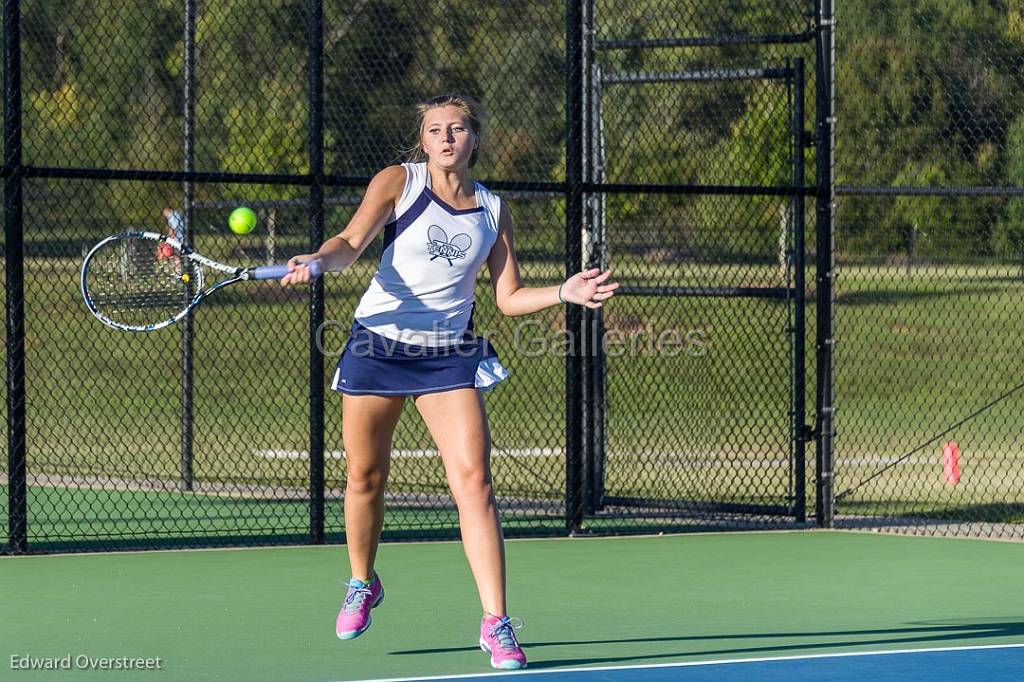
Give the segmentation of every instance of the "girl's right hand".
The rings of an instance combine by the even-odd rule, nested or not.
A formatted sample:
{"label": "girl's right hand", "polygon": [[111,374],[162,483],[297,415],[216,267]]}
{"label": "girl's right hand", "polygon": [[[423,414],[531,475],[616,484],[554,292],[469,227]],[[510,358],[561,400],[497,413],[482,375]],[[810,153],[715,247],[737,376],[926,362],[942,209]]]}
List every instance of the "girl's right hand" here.
{"label": "girl's right hand", "polygon": [[319,255],[315,253],[295,256],[289,260],[287,264],[289,271],[279,282],[283,286],[298,284],[307,284],[314,280],[310,273],[307,264],[311,262],[319,259]]}

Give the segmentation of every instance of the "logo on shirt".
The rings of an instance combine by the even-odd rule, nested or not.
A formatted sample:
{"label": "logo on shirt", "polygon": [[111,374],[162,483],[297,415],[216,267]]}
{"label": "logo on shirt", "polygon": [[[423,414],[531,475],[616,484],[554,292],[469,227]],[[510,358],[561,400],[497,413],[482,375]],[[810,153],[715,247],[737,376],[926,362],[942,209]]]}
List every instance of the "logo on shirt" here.
{"label": "logo on shirt", "polygon": [[438,258],[443,258],[449,261],[449,266],[453,265],[453,260],[465,258],[472,243],[470,236],[465,233],[456,234],[449,240],[447,234],[444,229],[436,225],[431,225],[427,230],[428,240],[427,247],[432,261]]}

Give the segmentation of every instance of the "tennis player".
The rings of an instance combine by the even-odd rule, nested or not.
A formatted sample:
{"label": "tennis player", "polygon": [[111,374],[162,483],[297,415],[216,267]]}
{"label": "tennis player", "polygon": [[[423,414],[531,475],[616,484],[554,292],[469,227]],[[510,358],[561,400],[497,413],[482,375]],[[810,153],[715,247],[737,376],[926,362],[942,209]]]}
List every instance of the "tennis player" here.
{"label": "tennis player", "polygon": [[503,537],[490,474],[490,435],[482,393],[509,376],[495,350],[472,330],[476,276],[487,262],[498,309],[507,316],[527,315],[566,302],[598,309],[619,285],[608,281],[611,272],[594,269],[577,273],[559,285],[526,288],[522,283],[513,246],[512,221],[506,204],[471,176],[480,149],[482,110],[465,95],[441,95],[419,105],[418,139],[409,162],[383,169],[373,178],[357,211],[341,233],[326,241],[316,253],[293,257],[282,285],[310,282],[307,263],[319,258],[324,272],[348,269],[383,229],[384,245],[379,267],[356,308],[350,334],[334,375],[332,388],[343,393],[343,439],[348,471],[343,511],[352,579],[335,625],[338,638],[355,639],[371,625],[371,609],[383,602],[384,590],[373,566],[383,522],[385,483],[389,469],[392,436],[406,396],[411,396],[439,451],[458,510],[463,545],[483,606],[479,643],[495,669],[525,668],[527,661],[514,632],[523,623],[507,616]]}

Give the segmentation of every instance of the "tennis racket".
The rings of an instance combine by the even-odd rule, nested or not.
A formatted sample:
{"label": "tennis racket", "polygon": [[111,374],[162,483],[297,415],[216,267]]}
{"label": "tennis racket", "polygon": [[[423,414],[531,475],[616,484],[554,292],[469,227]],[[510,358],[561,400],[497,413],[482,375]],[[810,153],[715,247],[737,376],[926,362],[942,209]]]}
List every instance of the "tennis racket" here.
{"label": "tennis racket", "polygon": [[[286,264],[245,268],[226,265],[201,255],[169,236],[155,232],[129,231],[107,237],[95,245],[86,256],[81,271],[81,289],[87,308],[103,323],[113,328],[133,332],[145,332],[157,330],[179,321],[213,292],[240,281],[279,279],[289,272]],[[312,276],[317,278],[321,273],[321,263],[315,260],[306,264]],[[212,281],[220,273],[227,277]]]}

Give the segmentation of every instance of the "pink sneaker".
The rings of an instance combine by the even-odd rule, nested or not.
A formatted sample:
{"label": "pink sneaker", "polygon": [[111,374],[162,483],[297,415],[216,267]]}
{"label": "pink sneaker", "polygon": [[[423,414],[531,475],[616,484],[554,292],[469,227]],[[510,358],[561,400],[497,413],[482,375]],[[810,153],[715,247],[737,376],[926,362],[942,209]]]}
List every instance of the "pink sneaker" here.
{"label": "pink sneaker", "polygon": [[339,639],[347,640],[356,638],[370,627],[372,620],[370,614],[371,609],[376,607],[384,600],[384,591],[379,576],[375,575],[371,583],[365,583],[354,578],[349,581],[347,593],[336,621],[336,634]]}
{"label": "pink sneaker", "polygon": [[497,669],[520,669],[527,667],[527,659],[517,640],[514,630],[523,627],[523,622],[519,619],[512,619],[507,616],[500,618],[496,616],[489,615],[484,617],[481,624],[479,645],[481,649],[491,655],[490,660],[491,667]]}

